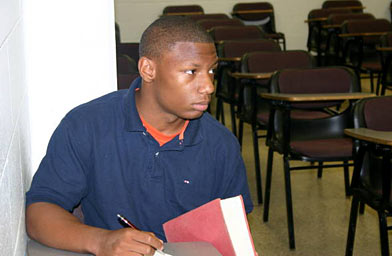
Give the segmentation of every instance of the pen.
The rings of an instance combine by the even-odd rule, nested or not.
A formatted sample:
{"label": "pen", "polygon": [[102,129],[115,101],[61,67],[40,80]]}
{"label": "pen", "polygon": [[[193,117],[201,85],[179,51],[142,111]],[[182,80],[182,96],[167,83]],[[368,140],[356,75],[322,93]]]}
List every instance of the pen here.
{"label": "pen", "polygon": [[[126,218],[120,214],[117,214],[117,217],[124,223],[130,227],[137,230],[141,230],[139,229]],[[162,251],[158,249],[156,249],[156,254],[155,252],[154,256],[157,255],[167,255],[171,256],[170,255],[165,253]]]}
{"label": "pen", "polygon": [[141,230],[139,229],[134,225],[127,219],[123,216],[121,214],[117,214],[117,217],[124,223],[130,227],[137,230]]}

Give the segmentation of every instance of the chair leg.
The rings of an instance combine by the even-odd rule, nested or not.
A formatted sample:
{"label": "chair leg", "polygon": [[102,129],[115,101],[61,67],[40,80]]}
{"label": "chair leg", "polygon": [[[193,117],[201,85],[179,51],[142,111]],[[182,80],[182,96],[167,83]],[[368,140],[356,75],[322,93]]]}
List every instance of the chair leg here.
{"label": "chair leg", "polygon": [[218,98],[216,104],[216,111],[215,115],[217,120],[219,121],[220,117],[220,114],[222,106],[222,99]]}
{"label": "chair leg", "polygon": [[268,222],[269,215],[269,211],[270,193],[272,176],[273,156],[273,151],[271,147],[269,147],[268,152],[267,168],[266,179],[265,191],[264,200],[264,205],[263,220],[264,222]]}
{"label": "chair leg", "polygon": [[225,120],[224,105],[222,101],[221,105],[221,109],[220,113],[221,117],[221,122],[224,126],[225,124]]}
{"label": "chair leg", "polygon": [[361,203],[360,201],[359,212],[362,216],[364,214],[365,206],[365,205],[362,201]]}
{"label": "chair leg", "polygon": [[352,199],[352,204],[350,214],[349,225],[347,238],[346,251],[345,255],[348,256],[352,256],[353,254],[353,248],[355,236],[356,226],[358,213],[358,209],[359,201],[357,197],[355,195]]}
{"label": "chair leg", "polygon": [[378,211],[379,223],[380,238],[381,246],[381,255],[384,256],[389,256],[389,249],[388,230],[387,226],[386,213],[383,211]]}
{"label": "chair leg", "polygon": [[322,175],[323,171],[322,166],[323,162],[319,161],[318,164],[318,175],[317,173],[318,178],[322,178]]}
{"label": "chair leg", "polygon": [[261,204],[263,203],[262,190],[261,174],[260,165],[260,161],[258,143],[257,126],[253,124],[252,125],[252,130],[253,144],[254,154],[255,166],[257,194],[258,198],[258,203]]}
{"label": "chair leg", "polygon": [[[346,196],[350,196],[352,195],[350,187],[349,169],[349,167],[348,166],[344,166],[344,178],[345,188],[345,192]],[[348,164],[348,161],[344,161],[344,164]]]}
{"label": "chair leg", "polygon": [[290,249],[295,249],[295,240],[294,227],[293,212],[292,199],[291,190],[291,186],[289,160],[287,156],[284,156],[284,167],[285,185],[286,199],[287,219],[288,227],[289,243]]}
{"label": "chair leg", "polygon": [[235,136],[237,136],[236,125],[235,110],[235,106],[232,104],[230,104],[230,109],[231,119],[232,127],[232,131]]}
{"label": "chair leg", "polygon": [[374,86],[373,77],[373,73],[374,72],[370,71],[370,78],[371,92],[372,94],[374,91]]}
{"label": "chair leg", "polygon": [[239,143],[242,149],[243,130],[243,126],[244,124],[243,120],[240,119],[239,121],[239,125],[238,136]]}
{"label": "chair leg", "polygon": [[376,95],[380,95],[380,91],[381,81],[382,72],[378,72],[377,75],[377,82],[376,91]]}

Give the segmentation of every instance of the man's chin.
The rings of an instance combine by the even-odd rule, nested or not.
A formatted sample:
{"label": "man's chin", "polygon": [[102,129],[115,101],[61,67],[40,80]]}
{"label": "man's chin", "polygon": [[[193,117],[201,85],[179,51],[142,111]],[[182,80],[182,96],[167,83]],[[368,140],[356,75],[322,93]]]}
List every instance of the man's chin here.
{"label": "man's chin", "polygon": [[191,120],[200,118],[204,113],[206,111],[195,111],[186,115],[184,115],[183,119],[187,120]]}

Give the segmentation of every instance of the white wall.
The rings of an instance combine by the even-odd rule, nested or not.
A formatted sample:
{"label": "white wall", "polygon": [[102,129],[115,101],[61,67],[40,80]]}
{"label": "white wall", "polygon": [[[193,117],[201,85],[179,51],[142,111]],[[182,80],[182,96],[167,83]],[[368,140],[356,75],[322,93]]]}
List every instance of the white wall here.
{"label": "white wall", "polygon": [[36,0],[0,0],[0,7],[0,204],[0,256],[25,256],[26,240],[24,213],[24,195],[30,184],[31,178],[44,154],[50,136],[62,117],[75,106],[116,89],[114,18],[114,7],[113,0],[68,0],[58,1]]}
{"label": "white wall", "polygon": [[75,106],[117,89],[115,55],[114,14],[114,5],[113,0],[69,0],[57,1],[35,0],[26,2],[26,51],[27,77],[29,92],[29,106],[31,123],[32,167],[35,172],[45,153],[49,138],[65,114]]}
{"label": "white wall", "polygon": [[[231,10],[235,3],[240,2],[253,2],[250,0],[201,0],[197,1],[185,0],[115,0],[116,20],[120,26],[122,42],[138,42],[144,29],[161,14],[164,7],[168,5],[185,4],[191,4],[196,3],[200,5],[204,8],[205,13],[223,13],[230,14]],[[324,0],[270,0],[269,2],[274,6],[276,22],[276,27],[278,31],[285,33],[288,49],[306,49],[307,25],[304,21],[307,17],[310,10],[320,8]],[[386,18],[390,19],[389,8],[390,0],[360,0],[366,8],[364,12],[370,12],[378,18]]]}
{"label": "white wall", "polygon": [[23,43],[24,38],[23,31],[23,18],[21,5],[21,1],[9,0],[1,0],[0,5],[0,120],[0,255],[24,255],[26,238],[24,230],[24,198],[26,173],[30,173],[30,159],[29,126],[27,106],[28,105],[27,90],[25,78]]}

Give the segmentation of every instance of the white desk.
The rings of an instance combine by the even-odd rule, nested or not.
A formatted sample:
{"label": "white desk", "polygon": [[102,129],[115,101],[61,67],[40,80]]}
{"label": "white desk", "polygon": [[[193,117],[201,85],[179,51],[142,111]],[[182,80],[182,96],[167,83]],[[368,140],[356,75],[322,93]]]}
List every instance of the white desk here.
{"label": "white desk", "polygon": [[[164,251],[174,256],[222,256],[211,244],[204,242],[187,242],[185,243],[167,243],[163,246],[165,247]],[[37,242],[30,240],[27,246],[27,256],[84,256],[92,254],[83,254],[70,252],[56,249],[45,246]]]}

